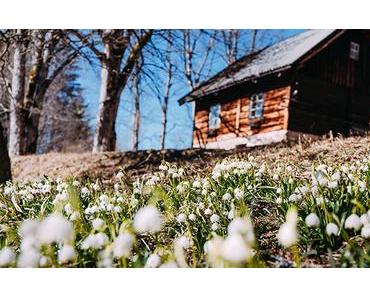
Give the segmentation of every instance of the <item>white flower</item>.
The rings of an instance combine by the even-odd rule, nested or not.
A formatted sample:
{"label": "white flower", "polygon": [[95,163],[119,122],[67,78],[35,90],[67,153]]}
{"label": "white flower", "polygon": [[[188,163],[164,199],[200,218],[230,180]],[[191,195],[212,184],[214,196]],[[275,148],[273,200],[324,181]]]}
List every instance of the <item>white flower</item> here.
{"label": "white flower", "polygon": [[134,218],[133,226],[136,231],[140,233],[144,233],[147,232],[152,233],[156,232],[160,230],[163,222],[163,217],[159,211],[153,206],[147,206],[140,209],[139,210],[136,214]]}
{"label": "white flower", "polygon": [[205,209],[204,213],[206,216],[210,216],[214,213],[213,212],[211,209],[207,208],[208,209]]}
{"label": "white flower", "polygon": [[365,238],[370,238],[370,224],[365,224],[362,229],[361,232],[361,236]]}
{"label": "white flower", "polygon": [[360,220],[363,225],[365,225],[370,224],[370,218],[369,213],[364,213],[366,214],[362,214],[360,217]]}
{"label": "white flower", "polygon": [[305,222],[308,227],[315,227],[319,226],[320,222],[320,220],[318,216],[314,213],[310,213],[305,219]]}
{"label": "white flower", "polygon": [[330,224],[327,224],[326,228],[326,232],[329,236],[334,235],[338,235],[339,229],[337,225],[333,223],[328,223]]}
{"label": "white flower", "polygon": [[253,228],[253,226],[250,220],[245,219],[241,218],[236,218],[229,224],[228,229],[228,234],[231,235],[237,235],[235,234],[241,235],[244,239],[249,245],[253,245],[255,238]]}
{"label": "white flower", "polygon": [[134,240],[133,236],[127,232],[125,232],[121,234],[116,238],[115,239],[113,243],[113,255],[118,258],[125,257],[129,257],[131,252]]}
{"label": "white flower", "polygon": [[293,245],[297,242],[298,238],[297,225],[296,227],[298,217],[297,216],[297,211],[294,209],[289,209],[286,216],[286,223],[282,224],[278,232],[277,237],[279,241],[280,244],[286,248],[287,248]]}
{"label": "white flower", "polygon": [[145,265],[145,268],[154,268],[158,267],[161,263],[161,258],[156,254],[151,254],[148,258]]}
{"label": "white flower", "polygon": [[294,193],[290,195],[288,199],[290,202],[299,202],[302,198],[303,197],[299,194],[296,194]]}
{"label": "white flower", "polygon": [[184,249],[187,249],[191,247],[192,243],[191,239],[190,239],[186,236],[182,235],[184,236],[181,236],[175,240],[175,245],[177,245]]}
{"label": "white flower", "polygon": [[191,213],[188,217],[189,220],[191,221],[195,221],[196,219],[196,215],[193,213]]}
{"label": "white flower", "polygon": [[94,230],[101,231],[105,229],[105,224],[104,220],[100,219],[102,218],[97,218],[92,221],[92,225]]}
{"label": "white flower", "polygon": [[187,217],[184,213],[180,213],[177,217],[177,222],[182,223],[186,222],[187,218]]}
{"label": "white flower", "polygon": [[220,218],[219,217],[217,214],[213,214],[210,218],[210,220],[213,224],[214,223],[218,222]]}
{"label": "white flower", "polygon": [[124,173],[120,171],[120,173],[119,171],[116,175],[116,179],[120,179],[119,180],[123,178],[124,177]]}
{"label": "white flower", "polygon": [[228,201],[232,199],[232,195],[229,193],[225,193],[222,197],[222,198],[224,201]]}
{"label": "white flower", "polygon": [[119,206],[115,206],[113,209],[114,212],[116,213],[120,213],[122,210],[123,209]]}
{"label": "white flower", "polygon": [[281,188],[277,188],[276,192],[278,193],[276,194],[280,194],[278,195],[282,194],[283,190]]}
{"label": "white flower", "polygon": [[162,268],[178,268],[177,264],[175,263],[177,262],[171,261],[164,263],[159,267]]}
{"label": "white flower", "polygon": [[0,250],[0,267],[5,267],[11,265],[15,260],[15,255],[14,251],[10,248],[8,247],[4,247],[4,248]]}
{"label": "white flower", "polygon": [[273,178],[274,181],[278,181],[279,179],[279,177],[276,173],[275,175],[274,173]]}
{"label": "white flower", "polygon": [[38,229],[37,236],[40,241],[40,243],[45,244],[50,244],[54,242],[61,243],[65,243],[74,241],[74,230],[72,224],[64,217],[58,214],[52,214],[45,219],[41,222]]}
{"label": "white flower", "polygon": [[242,237],[243,236],[237,235],[239,234],[235,234],[233,235],[229,235],[225,240],[222,245],[222,256],[228,261],[235,263],[242,263],[250,259],[253,255],[253,254],[251,250],[246,244]]}
{"label": "white flower", "polygon": [[335,180],[328,183],[328,188],[331,189],[336,189],[338,186],[338,182],[339,181]]}
{"label": "white flower", "polygon": [[361,227],[362,224],[360,219],[357,214],[352,214],[346,219],[345,224],[345,228],[348,229],[355,229],[353,230],[358,231]]}
{"label": "white flower", "polygon": [[88,235],[86,239],[82,242],[81,247],[83,249],[90,249],[88,248],[95,249],[100,249],[109,242],[109,240],[106,234],[100,232],[100,233]]}
{"label": "white flower", "polygon": [[216,222],[211,225],[211,229],[214,231],[217,231],[219,228],[219,224]]}
{"label": "white flower", "polygon": [[232,220],[234,217],[235,216],[234,211],[232,208],[228,213],[227,215],[229,220]]}
{"label": "white flower", "polygon": [[72,221],[75,221],[79,219],[80,217],[80,213],[77,211],[76,211],[72,213],[70,217],[71,222]]}
{"label": "white flower", "polygon": [[58,259],[59,263],[64,264],[72,261],[76,259],[77,255],[73,246],[66,244],[60,249],[60,250],[58,254]]}
{"label": "white flower", "polygon": [[37,251],[33,249],[26,251],[21,253],[18,259],[17,266],[21,268],[34,267],[38,267],[40,258],[40,253]]}
{"label": "white flower", "polygon": [[277,204],[281,204],[282,202],[282,197],[278,197],[277,199],[276,197],[276,202]]}
{"label": "white flower", "polygon": [[38,227],[39,226],[39,222],[35,220],[27,219],[23,221],[19,229],[19,233],[22,238],[31,237],[32,237],[36,236]]}
{"label": "white flower", "polygon": [[243,198],[244,194],[244,191],[238,188],[237,187],[234,191],[234,194],[235,198],[239,200]]}
{"label": "white flower", "polygon": [[193,182],[193,188],[201,188],[202,186],[200,181],[196,180]]}

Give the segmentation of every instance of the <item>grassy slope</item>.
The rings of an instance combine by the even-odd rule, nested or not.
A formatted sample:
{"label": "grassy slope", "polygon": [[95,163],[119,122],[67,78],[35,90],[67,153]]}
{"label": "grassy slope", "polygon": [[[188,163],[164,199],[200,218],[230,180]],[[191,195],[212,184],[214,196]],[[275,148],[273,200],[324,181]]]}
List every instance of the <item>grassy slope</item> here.
{"label": "grassy slope", "polygon": [[241,156],[251,154],[262,160],[269,162],[278,162],[284,165],[291,164],[304,167],[310,167],[313,161],[318,160],[335,161],[346,161],[357,155],[364,153],[370,146],[370,136],[365,137],[355,137],[328,139],[291,145],[285,144],[279,144],[274,146],[226,151],[220,150],[192,150],[178,151],[168,150],[164,152],[154,151],[141,151],[137,153],[128,152],[124,153],[116,152],[94,154],[90,153],[76,154],[63,154],[53,153],[36,156],[24,156],[15,158],[11,161],[14,180],[32,180],[45,175],[53,177],[65,177],[72,176],[81,178],[88,177],[93,178],[100,177],[108,182],[121,166],[131,177],[156,171],[162,160],[178,163],[185,166],[196,174],[200,174],[212,171],[213,166],[219,161],[226,157]]}

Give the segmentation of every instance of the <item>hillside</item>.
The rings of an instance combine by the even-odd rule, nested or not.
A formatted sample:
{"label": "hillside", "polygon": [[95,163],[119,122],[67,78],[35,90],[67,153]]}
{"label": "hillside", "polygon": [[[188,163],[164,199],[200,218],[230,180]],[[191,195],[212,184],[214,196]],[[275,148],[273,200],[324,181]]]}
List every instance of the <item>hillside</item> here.
{"label": "hillside", "polygon": [[99,153],[87,153],[79,154],[69,153],[65,154],[53,153],[48,154],[16,157],[12,161],[12,171],[14,179],[18,181],[31,180],[45,176],[65,178],[71,176],[79,178],[100,178],[108,182],[121,167],[131,177],[137,176],[157,170],[162,161],[174,162],[180,165],[186,165],[187,170],[192,170],[196,174],[206,173],[210,172],[215,164],[226,157],[242,157],[249,154],[253,155],[259,160],[270,162],[280,162],[284,164],[289,163],[306,167],[310,167],[312,161],[318,160],[333,161],[347,161],[368,151],[370,147],[370,136],[365,137],[329,138],[313,141],[304,140],[299,144],[280,144],[272,146],[249,148],[242,148],[234,150],[208,150],[192,149],[181,151],[172,150],[160,151],[121,152]]}

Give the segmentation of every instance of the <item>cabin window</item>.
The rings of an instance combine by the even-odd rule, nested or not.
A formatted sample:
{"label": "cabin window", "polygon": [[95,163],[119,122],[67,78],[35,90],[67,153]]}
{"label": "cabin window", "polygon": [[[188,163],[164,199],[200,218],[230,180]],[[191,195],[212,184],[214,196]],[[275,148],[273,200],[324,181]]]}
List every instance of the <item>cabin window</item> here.
{"label": "cabin window", "polygon": [[264,98],[265,97],[264,93],[257,93],[259,94],[255,94],[250,97],[250,105],[249,118],[251,119],[255,119],[262,118],[263,114]]}
{"label": "cabin window", "polygon": [[360,46],[358,43],[354,42],[351,41],[350,44],[350,58],[353,60],[357,61],[359,60]]}
{"label": "cabin window", "polygon": [[215,104],[210,107],[209,114],[209,129],[216,129],[220,127],[221,120],[220,117],[221,109],[221,105],[219,104]]}

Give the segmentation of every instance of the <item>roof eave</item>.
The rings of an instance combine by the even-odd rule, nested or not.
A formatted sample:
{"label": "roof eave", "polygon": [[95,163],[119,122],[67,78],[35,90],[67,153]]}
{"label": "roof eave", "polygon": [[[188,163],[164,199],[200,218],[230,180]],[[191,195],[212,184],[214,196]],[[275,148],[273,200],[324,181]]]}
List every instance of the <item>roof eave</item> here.
{"label": "roof eave", "polygon": [[203,97],[212,95],[213,94],[223,91],[231,87],[240,85],[244,83],[250,82],[250,81],[266,77],[266,76],[274,74],[280,72],[284,72],[291,69],[293,64],[289,64],[282,67],[277,68],[270,71],[265,72],[258,75],[250,76],[242,80],[236,82],[234,81],[220,88],[207,92],[203,92],[202,94],[195,96],[190,95],[191,93],[179,99],[178,102],[180,106],[186,103],[192,102],[197,100]]}

